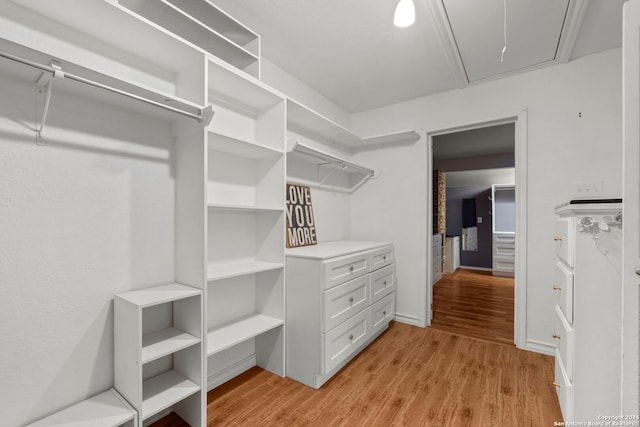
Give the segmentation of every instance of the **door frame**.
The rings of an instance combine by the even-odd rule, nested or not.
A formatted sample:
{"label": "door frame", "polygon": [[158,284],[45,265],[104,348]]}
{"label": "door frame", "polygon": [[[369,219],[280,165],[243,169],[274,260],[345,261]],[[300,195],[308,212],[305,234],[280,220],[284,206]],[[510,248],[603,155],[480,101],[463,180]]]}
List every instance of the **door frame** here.
{"label": "door frame", "polygon": [[432,249],[433,211],[433,136],[505,124],[514,123],[515,127],[515,174],[516,196],[516,223],[514,301],[514,343],[519,348],[526,348],[527,270],[527,180],[527,143],[528,138],[527,123],[528,113],[526,109],[513,114],[432,130],[426,132],[427,150],[426,168],[427,196],[426,200],[427,208],[427,215],[426,242],[427,250],[426,275],[427,281],[423,301],[427,301],[423,310],[424,326],[430,326],[432,317],[433,288],[432,279],[433,260]]}
{"label": "door frame", "polygon": [[637,185],[640,180],[640,122],[640,0],[630,0],[623,5],[623,39],[622,43],[623,81],[623,111],[622,115],[623,129],[623,231],[622,290],[622,350],[623,354],[622,367],[622,391],[621,414],[636,415],[640,412],[640,365],[639,361],[640,347],[639,343],[640,279],[636,274],[636,268],[640,267],[640,192]]}

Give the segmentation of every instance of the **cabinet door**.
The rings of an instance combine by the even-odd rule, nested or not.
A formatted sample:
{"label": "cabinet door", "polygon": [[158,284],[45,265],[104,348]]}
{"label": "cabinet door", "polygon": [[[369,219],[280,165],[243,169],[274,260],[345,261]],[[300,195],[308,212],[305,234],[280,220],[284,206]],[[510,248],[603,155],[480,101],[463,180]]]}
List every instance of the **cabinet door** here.
{"label": "cabinet door", "polygon": [[369,305],[369,274],[358,278],[332,288],[323,292],[324,313],[323,332],[326,332],[332,329]]}

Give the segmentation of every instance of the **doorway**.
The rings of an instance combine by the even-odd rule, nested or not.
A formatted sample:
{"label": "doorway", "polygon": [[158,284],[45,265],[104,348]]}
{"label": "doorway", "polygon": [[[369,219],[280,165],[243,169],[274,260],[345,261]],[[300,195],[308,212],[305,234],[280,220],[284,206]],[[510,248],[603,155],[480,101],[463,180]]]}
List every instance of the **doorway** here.
{"label": "doorway", "polygon": [[[514,245],[515,254],[513,266],[514,273],[513,332],[513,341],[518,347],[525,348],[526,313],[526,167],[526,111],[509,117],[427,132],[428,145],[427,154],[427,199],[428,203],[427,228],[427,246],[432,250],[427,261],[426,308],[428,325],[430,325],[433,314],[433,283],[438,274],[438,259],[434,242],[434,227],[440,220],[436,217],[440,209],[434,205],[434,195],[437,196],[437,176],[434,176],[434,164],[439,167],[442,163],[434,159],[434,140],[461,132],[480,133],[493,127],[510,128],[513,139],[512,164],[516,169],[515,178],[516,195],[515,206],[516,239]],[[497,147],[482,147],[481,143],[470,143],[465,149],[462,144],[457,147],[448,147],[457,150],[464,150],[453,157],[476,157],[474,164],[478,164],[479,160],[488,161],[492,154],[498,153],[501,149]],[[471,223],[466,227],[467,239],[473,239],[479,230],[471,228],[475,225]],[[476,228],[479,221],[491,223],[493,219],[476,215]],[[492,276],[489,266],[477,269]],[[460,252],[460,263],[464,265],[464,252]],[[450,163],[463,162],[462,160],[451,160]],[[446,235],[442,234],[443,246]],[[462,235],[459,239],[461,245]]]}

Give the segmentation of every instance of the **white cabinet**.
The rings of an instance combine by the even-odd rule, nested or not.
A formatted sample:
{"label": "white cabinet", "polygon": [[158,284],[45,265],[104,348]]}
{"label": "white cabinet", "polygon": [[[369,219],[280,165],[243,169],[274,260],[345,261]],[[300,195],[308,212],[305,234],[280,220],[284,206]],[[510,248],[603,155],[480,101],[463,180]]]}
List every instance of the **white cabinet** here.
{"label": "white cabinet", "polygon": [[432,237],[432,283],[435,283],[441,279],[443,271],[443,255],[444,257],[443,248],[443,234],[434,234]]}
{"label": "white cabinet", "polygon": [[460,236],[454,236],[450,237],[446,237],[445,239],[444,272],[449,273],[455,272],[460,266]]}
{"label": "white cabinet", "polygon": [[515,186],[511,184],[505,184],[503,185],[492,185],[492,267],[493,275],[509,277],[513,277],[515,273]]}
{"label": "white cabinet", "polygon": [[284,377],[284,234],[285,168],[285,99],[257,80],[244,76],[219,61],[209,60],[207,64],[207,94],[215,112],[214,117],[206,131],[207,144],[206,161],[206,202],[207,208],[206,241],[207,273],[206,298],[208,377],[208,388],[213,388],[255,364]]}
{"label": "white cabinet", "polygon": [[395,314],[395,260],[393,246],[387,243],[344,241],[322,242],[317,245],[291,249],[287,251],[286,278],[287,282],[286,343],[287,376],[314,388],[319,388],[361,350],[386,329]]}
{"label": "white cabinet", "polygon": [[201,426],[205,424],[205,396],[203,384],[203,377],[202,290],[175,283],[116,295],[114,299],[114,383],[117,390],[138,412],[140,425],[153,416],[173,410],[192,426]]}
{"label": "white cabinet", "polygon": [[598,422],[598,416],[620,413],[620,389],[622,364],[621,345],[621,203],[589,203],[585,204],[571,204],[558,208],[555,240],[557,261],[554,267],[554,278],[549,290],[554,294],[556,325],[551,335],[556,345],[555,386],[565,422]]}

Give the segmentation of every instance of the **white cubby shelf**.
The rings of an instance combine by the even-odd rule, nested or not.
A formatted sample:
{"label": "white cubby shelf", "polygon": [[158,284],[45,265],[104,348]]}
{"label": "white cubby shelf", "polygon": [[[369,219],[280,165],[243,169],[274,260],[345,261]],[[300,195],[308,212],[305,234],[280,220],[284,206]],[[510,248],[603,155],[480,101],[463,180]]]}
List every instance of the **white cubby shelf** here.
{"label": "white cubby shelf", "polygon": [[173,327],[169,327],[148,333],[143,335],[142,342],[142,355],[141,357],[142,363],[147,363],[176,352],[201,342],[199,338]]}
{"label": "white cubby shelf", "polygon": [[175,370],[171,370],[144,381],[143,390],[142,419],[146,419],[200,391],[201,387]]}
{"label": "white cubby shelf", "polygon": [[284,267],[284,263],[280,263],[263,261],[253,259],[224,263],[213,263],[208,265],[208,281],[213,281],[231,278],[240,276],[281,269]]}
{"label": "white cubby shelf", "polygon": [[210,356],[230,348],[236,345],[283,325],[285,321],[273,317],[262,314],[253,314],[219,327],[210,329],[207,336],[207,355]]}

